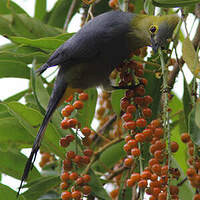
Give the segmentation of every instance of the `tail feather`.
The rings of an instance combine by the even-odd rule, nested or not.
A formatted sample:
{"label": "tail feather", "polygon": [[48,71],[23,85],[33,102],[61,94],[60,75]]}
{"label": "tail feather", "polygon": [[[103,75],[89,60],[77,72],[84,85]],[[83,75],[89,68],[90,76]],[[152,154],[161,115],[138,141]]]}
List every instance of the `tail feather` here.
{"label": "tail feather", "polygon": [[[18,190],[17,196],[19,196],[23,183],[27,178],[29,173],[32,168],[38,151],[40,147],[41,143],[43,137],[49,121],[56,108],[60,105],[61,101],[63,101],[63,96],[67,95],[66,94],[65,90],[66,92],[67,85],[65,79],[65,73],[64,68],[61,67],[59,70],[54,86],[54,88],[51,95],[49,103],[47,107],[47,111],[42,123],[42,124],[38,132],[35,140],[33,145],[31,153],[26,163],[23,174],[21,180],[20,186]],[[40,72],[44,71],[47,67],[47,64],[44,64],[39,71]],[[73,91],[71,90],[69,90],[69,93]],[[73,93],[69,94],[68,93],[69,96]]]}
{"label": "tail feather", "polygon": [[40,67],[40,68],[36,70],[36,73],[40,75],[48,68],[50,67],[46,62],[45,64]]}
{"label": "tail feather", "polygon": [[32,170],[35,159],[36,159],[37,153],[40,147],[42,138],[43,138],[46,128],[51,117],[55,109],[55,108],[52,109],[47,111],[47,112],[40,128],[37,135],[33,145],[31,153],[26,163],[26,167],[25,165],[24,171],[22,176],[20,185],[18,190],[17,197],[19,196],[21,188],[22,188],[23,183],[27,178],[30,171],[31,170]]}

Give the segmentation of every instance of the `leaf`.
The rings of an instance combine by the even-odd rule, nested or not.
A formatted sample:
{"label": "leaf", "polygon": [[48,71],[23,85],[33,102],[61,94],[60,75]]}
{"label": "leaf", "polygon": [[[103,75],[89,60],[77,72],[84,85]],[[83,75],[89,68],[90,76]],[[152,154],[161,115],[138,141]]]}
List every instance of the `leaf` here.
{"label": "leaf", "polygon": [[13,10],[17,13],[19,13],[28,14],[24,11],[26,10],[24,10],[14,2],[10,0],[11,1],[5,0],[1,0],[0,3],[0,14],[10,14],[11,12],[11,10]]}
{"label": "leaf", "polygon": [[[56,27],[63,28],[65,23],[66,17],[69,11],[69,9],[72,3],[72,0],[58,0],[53,8],[50,12],[48,18],[48,24]],[[71,18],[70,16],[70,20],[76,12],[77,12],[80,5],[80,1],[77,1],[75,8],[72,13]]]}
{"label": "leaf", "polygon": [[9,187],[6,185],[0,183],[0,196],[5,198],[5,196],[7,200],[17,199],[16,198],[17,193]]}
{"label": "leaf", "polygon": [[30,45],[28,46],[36,47],[42,49],[47,49],[54,50],[60,46],[62,43],[63,45],[63,40],[60,40],[52,38],[46,38],[34,39],[30,39],[22,37],[10,37],[11,41],[20,44]]}
{"label": "leaf", "polygon": [[47,4],[46,0],[36,0],[35,5],[35,12],[34,17],[38,19],[42,20],[46,13],[46,4]]}
{"label": "leaf", "polygon": [[120,90],[116,89],[117,90],[112,91],[111,97],[111,101],[112,107],[115,113],[116,113],[119,117],[121,112],[120,101],[121,99],[124,95],[124,90]]}
{"label": "leaf", "polygon": [[29,189],[25,192],[20,195],[24,196],[26,199],[33,200],[37,199],[42,195],[46,193],[56,187],[60,184],[60,177],[56,176],[49,176],[47,177],[42,177],[38,179],[34,180],[33,184],[32,182],[32,185],[30,181],[29,185],[25,185],[25,187],[29,186]]}
{"label": "leaf", "polygon": [[[0,151],[1,162],[0,169],[1,172],[13,177],[17,179],[21,179],[22,174],[24,169],[25,164],[27,160],[27,157],[20,153],[17,153],[8,151],[6,152]],[[40,175],[40,174],[36,169],[35,167],[34,167],[31,172],[29,177],[28,177],[27,181],[33,180],[39,177]]]}
{"label": "leaf", "polygon": [[91,177],[91,179],[89,183],[87,184],[91,186],[92,190],[91,189],[91,194],[96,197],[103,200],[111,200],[111,199],[104,188],[103,189],[103,185],[101,183],[100,179],[95,175],[94,171],[90,168],[89,173]]}
{"label": "leaf", "polygon": [[191,92],[190,89],[193,81],[192,80],[190,85],[188,85],[186,80],[184,76],[184,88],[183,101],[184,111],[185,117],[185,121],[187,129],[188,129],[188,118],[190,111],[191,113],[193,103],[192,100]]}
{"label": "leaf", "polygon": [[20,92],[15,94],[16,95],[11,96],[4,100],[4,102],[18,101],[19,100],[28,92],[28,89],[24,90]]}
{"label": "leaf", "polygon": [[11,77],[20,78],[24,78],[29,79],[30,77],[30,70],[25,63],[17,61],[9,60],[0,60],[0,78]]}
{"label": "leaf", "polygon": [[[121,159],[126,155],[125,151],[123,149],[124,141],[114,144],[103,152],[100,156],[99,160],[95,162],[93,166],[92,167],[96,170],[102,172],[107,172],[105,171],[111,168]],[[103,166],[102,164],[103,162]]]}
{"label": "leaf", "polygon": [[[57,35],[61,33],[61,30],[58,29],[54,27],[52,27],[43,23],[39,20],[34,18],[29,17],[23,14],[19,14],[13,13],[13,15],[8,17],[9,21],[9,24],[8,22],[7,26],[11,26],[11,31],[15,34],[10,35],[11,36],[25,37],[34,39],[35,38],[44,37],[53,36]],[[9,34],[8,36],[9,38]]]}
{"label": "leaf", "polygon": [[189,38],[188,37],[183,41],[182,50],[182,55],[184,60],[192,73],[195,77],[200,78],[200,63],[198,59],[198,54],[196,53],[193,45]]}
{"label": "leaf", "polygon": [[[37,130],[42,120],[43,116],[37,111],[33,109],[27,107],[17,102],[12,102],[10,103],[4,105],[6,105],[9,112],[26,131],[26,135],[27,134],[31,135],[33,139],[36,137]],[[48,152],[52,152],[61,157],[64,158],[64,154],[65,152],[64,150],[59,144],[60,135],[57,129],[53,124],[49,123],[49,125],[46,130],[46,133],[43,140],[42,145],[43,149]],[[26,140],[26,137],[23,139]],[[33,142],[34,141],[30,142],[33,143]]]}
{"label": "leaf", "polygon": [[144,5],[144,10],[147,14],[152,15],[154,14],[155,7],[152,3],[152,0],[145,0]]}
{"label": "leaf", "polygon": [[200,133],[199,123],[199,121],[197,125],[196,120],[200,119],[199,118],[199,113],[196,112],[199,112],[200,102],[197,102],[194,106],[192,110],[189,115],[188,120],[188,127],[190,135],[192,140],[196,145],[200,145],[200,136],[199,131]]}
{"label": "leaf", "polygon": [[189,0],[191,1],[185,0],[172,0],[174,1],[170,0],[153,0],[153,4],[156,6],[161,7],[182,7],[197,3],[200,1],[198,0]]}
{"label": "leaf", "polygon": [[97,92],[96,88],[90,88],[85,91],[88,95],[89,96],[88,100],[84,102],[84,106],[83,109],[79,110],[77,114],[77,118],[79,122],[80,122],[82,127],[88,126],[89,128],[91,125],[92,121],[94,117],[96,107],[97,97]]}

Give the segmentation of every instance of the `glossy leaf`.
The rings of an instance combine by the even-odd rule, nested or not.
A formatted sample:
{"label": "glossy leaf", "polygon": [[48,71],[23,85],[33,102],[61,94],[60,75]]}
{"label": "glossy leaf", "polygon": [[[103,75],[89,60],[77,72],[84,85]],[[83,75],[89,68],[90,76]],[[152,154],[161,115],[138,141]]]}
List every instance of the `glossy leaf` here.
{"label": "glossy leaf", "polygon": [[196,53],[193,45],[189,38],[187,37],[183,42],[182,50],[182,54],[183,58],[193,75],[198,78],[200,77],[200,63],[198,59],[198,54]]}
{"label": "glossy leaf", "polygon": [[81,124],[82,127],[86,126],[90,127],[91,125],[91,123],[94,117],[96,107],[97,99],[97,92],[96,88],[92,88],[85,90],[86,94],[87,92],[89,97],[87,101],[83,102],[84,104],[84,105],[83,109],[79,110],[77,114],[77,118]]}
{"label": "glossy leaf", "polygon": [[153,4],[156,6],[161,7],[182,7],[197,3],[200,1],[198,0],[188,0],[190,1],[186,0],[172,0],[174,1],[170,0],[153,0]]}
{"label": "glossy leaf", "polygon": [[0,60],[0,78],[11,77],[20,78],[24,78],[29,79],[30,77],[30,70],[25,63],[18,61],[10,60],[12,61],[8,60]]}
{"label": "glossy leaf", "polygon": [[[27,157],[20,153],[10,152],[12,151],[3,152],[5,151],[0,151],[1,162],[0,169],[1,172],[13,177],[17,179],[21,179],[22,174],[24,169],[25,164],[27,160]],[[29,177],[28,177],[27,181],[33,180],[39,177],[40,177],[40,175],[36,168],[33,168],[32,172],[31,172]]]}
{"label": "glossy leaf", "polygon": [[0,196],[5,198],[6,196],[6,199],[11,200],[16,198],[16,194],[18,194],[12,189],[6,185],[2,184],[0,184]]}
{"label": "glossy leaf", "polygon": [[200,103],[199,102],[195,104],[192,110],[189,115],[188,120],[188,127],[190,135],[192,140],[196,145],[200,145],[200,136],[199,131],[200,133],[199,121],[197,124],[197,121],[199,118]]}
{"label": "glossy leaf", "polygon": [[35,18],[42,20],[46,13],[46,7],[47,1],[45,0],[36,0],[35,5],[35,16],[34,14]]}

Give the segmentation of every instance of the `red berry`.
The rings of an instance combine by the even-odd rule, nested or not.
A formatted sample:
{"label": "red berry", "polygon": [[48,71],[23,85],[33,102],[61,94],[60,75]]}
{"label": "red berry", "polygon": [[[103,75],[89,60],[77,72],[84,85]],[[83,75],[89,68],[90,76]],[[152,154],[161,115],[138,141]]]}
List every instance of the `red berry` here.
{"label": "red berry", "polygon": [[61,190],[65,190],[69,187],[67,182],[61,182],[60,187]]}
{"label": "red berry", "polygon": [[130,178],[134,181],[134,183],[138,182],[141,178],[139,173],[132,173]]}
{"label": "red berry", "polygon": [[183,143],[188,143],[190,140],[190,135],[188,133],[185,133],[181,134],[181,139]]}
{"label": "red berry", "polygon": [[79,94],[79,99],[83,101],[89,100],[88,99],[89,97],[87,93],[83,92]]}
{"label": "red berry", "polygon": [[135,140],[139,142],[144,142],[145,138],[143,134],[144,133],[137,133],[135,136]]}
{"label": "red berry", "polygon": [[136,111],[136,107],[133,105],[129,105],[126,110],[126,113],[135,113]]}
{"label": "red berry", "polygon": [[144,108],[142,111],[142,112],[145,118],[146,116],[147,118],[152,116],[152,110],[149,108]]}
{"label": "red berry", "polygon": [[132,121],[132,114],[130,113],[126,113],[124,114],[123,114],[121,118],[126,122],[130,121],[131,119]]}
{"label": "red berry", "polygon": [[140,118],[136,120],[136,126],[140,128],[144,128],[147,124],[147,122],[144,118]]}
{"label": "red berry", "polygon": [[141,180],[138,182],[138,186],[141,188],[146,188],[148,183],[147,184],[147,180]]}
{"label": "red berry", "polygon": [[80,185],[84,183],[84,181],[82,177],[80,177],[76,179],[76,185]]}
{"label": "red berry", "polygon": [[78,100],[73,103],[74,108],[78,109],[82,109],[84,105],[82,101]]}
{"label": "red berry", "polygon": [[136,157],[140,156],[140,149],[136,148],[132,148],[134,149],[131,149],[131,154]]}
{"label": "red berry", "polygon": [[131,179],[127,179],[126,181],[126,185],[129,187],[131,187],[136,183]]}
{"label": "red berry", "polygon": [[78,120],[76,119],[71,118],[73,119],[68,119],[68,123],[70,128],[75,128],[78,123]]}
{"label": "red berry", "polygon": [[82,187],[82,191],[84,195],[89,195],[91,192],[91,187],[87,185],[85,185]]}
{"label": "red berry", "polygon": [[74,141],[75,138],[74,135],[70,134],[71,135],[68,135],[65,137],[69,143],[73,141]]}
{"label": "red berry", "polygon": [[144,104],[147,105],[151,103],[152,103],[153,100],[151,96],[144,96]]}
{"label": "red berry", "polygon": [[91,179],[90,175],[86,174],[85,174],[82,176],[83,178],[84,183],[88,183]]}
{"label": "red berry", "polygon": [[64,107],[61,112],[63,117],[67,117],[73,112],[74,108],[74,106],[72,105],[68,105]]}
{"label": "red berry", "polygon": [[90,157],[92,156],[93,152],[91,149],[85,149],[83,152],[84,155]]}
{"label": "red berry", "polygon": [[172,141],[171,144],[171,151],[174,153],[178,151],[179,147],[179,146],[176,142]]}
{"label": "red berry", "polygon": [[69,191],[65,191],[61,193],[61,199],[63,200],[67,200],[71,199],[71,193]]}
{"label": "red berry", "polygon": [[154,133],[155,136],[159,138],[160,138],[164,135],[164,131],[163,128],[155,128]]}
{"label": "red berry", "polygon": [[65,148],[66,147],[70,144],[69,143],[67,139],[65,138],[61,138],[60,141],[60,145]]}
{"label": "red berry", "polygon": [[170,194],[173,195],[177,195],[179,193],[179,189],[178,186],[172,185],[170,185]]}
{"label": "red berry", "polygon": [[127,167],[131,167],[131,166],[133,162],[133,158],[129,157],[130,158],[126,158],[124,161],[124,165]]}
{"label": "red berry", "polygon": [[158,175],[162,174],[161,173],[161,168],[160,164],[154,164],[151,169],[152,169],[152,172]]}
{"label": "red berry", "polygon": [[91,134],[91,129],[87,127],[85,127],[81,129],[82,134],[87,137],[88,136]]}
{"label": "red berry", "polygon": [[77,190],[73,192],[72,193],[71,195],[72,197],[73,198],[76,200],[79,200],[81,197],[81,192]]}
{"label": "red berry", "polygon": [[69,151],[66,153],[66,157],[69,159],[73,159],[76,155],[74,151]]}
{"label": "red berry", "polygon": [[68,172],[64,172],[60,175],[62,176],[60,177],[63,182],[68,180],[69,178],[69,173]]}
{"label": "red berry", "polygon": [[78,174],[76,172],[72,172],[69,176],[69,179],[72,180],[76,180],[78,178]]}
{"label": "red berry", "polygon": [[71,126],[69,126],[69,122],[68,119],[63,119],[61,122],[61,128],[63,129],[67,129]]}
{"label": "red berry", "polygon": [[142,175],[140,175],[142,179],[150,179],[151,177],[151,172],[146,170],[145,170],[140,174]]}
{"label": "red berry", "polygon": [[129,130],[134,130],[136,127],[136,122],[134,121],[127,121],[129,122],[125,122],[125,128]]}

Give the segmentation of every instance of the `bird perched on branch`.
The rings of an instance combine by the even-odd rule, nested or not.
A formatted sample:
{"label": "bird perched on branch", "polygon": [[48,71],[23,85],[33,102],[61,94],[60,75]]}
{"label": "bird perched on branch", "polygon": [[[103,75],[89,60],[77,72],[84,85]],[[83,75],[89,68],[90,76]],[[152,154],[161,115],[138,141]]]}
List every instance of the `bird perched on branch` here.
{"label": "bird perched on branch", "polygon": [[85,89],[96,86],[101,85],[108,89],[110,84],[109,77],[110,74],[116,66],[122,63],[135,50],[145,46],[151,45],[154,52],[165,43],[167,39],[171,37],[179,19],[176,15],[155,16],[151,16],[118,11],[111,11],[100,15],[89,21],[85,26],[62,45],[52,54],[45,64],[36,71],[41,74],[50,67],[58,65],[60,66],[44,119],[40,127],[33,145],[32,150],[25,167],[18,193],[19,193],[23,183],[26,179],[34,161],[41,144],[46,128],[51,117],[56,108],[68,97],[78,89]]}

